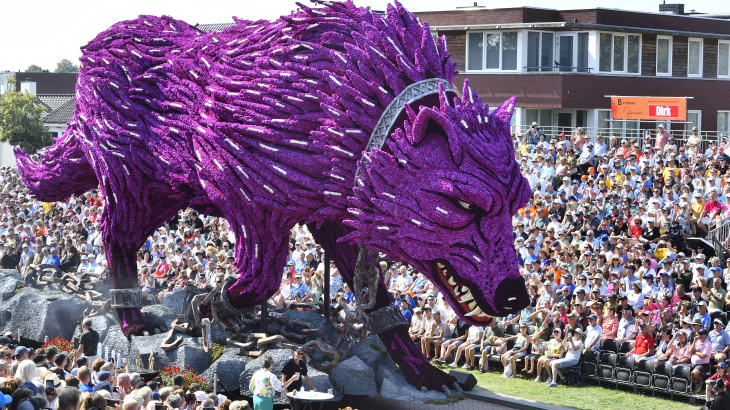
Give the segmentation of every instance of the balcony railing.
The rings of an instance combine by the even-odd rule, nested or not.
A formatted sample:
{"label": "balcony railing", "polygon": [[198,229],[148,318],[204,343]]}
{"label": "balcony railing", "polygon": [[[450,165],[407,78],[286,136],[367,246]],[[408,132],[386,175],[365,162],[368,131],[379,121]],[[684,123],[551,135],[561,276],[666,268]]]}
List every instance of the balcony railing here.
{"label": "balcony railing", "polygon": [[525,71],[530,72],[571,72],[590,73],[593,68],[586,67],[560,66],[556,65],[557,66],[527,66],[523,67]]}
{"label": "balcony railing", "polygon": [[[610,137],[615,137],[619,146],[622,140],[626,140],[630,143],[633,138],[640,146],[644,146],[645,137],[648,133],[652,138],[654,144],[657,128],[647,129],[619,129],[586,127],[582,127],[583,134],[588,135],[594,144],[596,141],[596,137],[600,135],[604,137],[604,142],[608,145]],[[699,133],[701,140],[700,149],[703,154],[712,142],[717,146],[725,146],[730,138],[730,133],[726,132],[710,131],[701,131]],[[540,127],[545,134],[548,142],[562,133],[566,134],[566,139],[570,139],[576,129],[575,127],[555,126],[548,126],[546,127]],[[674,131],[670,130],[669,133],[673,137],[678,148],[682,148],[693,132],[680,130]],[[517,125],[511,127],[512,132],[516,134],[526,134],[531,125]]]}

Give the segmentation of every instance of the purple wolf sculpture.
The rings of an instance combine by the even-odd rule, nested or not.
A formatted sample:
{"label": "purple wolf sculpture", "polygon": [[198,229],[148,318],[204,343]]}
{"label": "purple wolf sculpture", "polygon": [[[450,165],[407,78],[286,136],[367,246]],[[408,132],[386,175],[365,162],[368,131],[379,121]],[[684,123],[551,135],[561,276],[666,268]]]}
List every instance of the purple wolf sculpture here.
{"label": "purple wolf sculpture", "polygon": [[[66,133],[35,160],[16,148],[17,165],[30,191],[43,202],[61,200],[99,186],[107,199],[101,227],[115,290],[139,288],[134,255],[148,236],[180,210],[189,206],[206,214],[225,217],[235,231],[236,264],[240,278],[222,291],[234,310],[253,307],[278,289],[288,250],[288,230],[298,222],[308,222],[316,239],[338,265],[350,287],[360,245],[386,253],[389,258],[407,262],[429,277],[446,296],[460,318],[477,325],[521,309],[529,303],[524,283],[518,272],[509,218],[528,201],[529,187],[515,162],[509,129],[514,97],[490,114],[465,81],[462,101],[450,86],[456,71],[443,38],[434,40],[428,26],[398,4],[388,6],[386,18],[349,3],[323,3],[316,9],[300,4],[298,10],[273,22],[236,20],[235,26],[208,34],[173,18],[148,16],[115,24],[83,47],[74,116]],[[405,326],[394,326],[378,334],[410,383],[419,388],[440,389],[456,380],[431,366],[409,337]],[[399,105],[400,114],[390,119],[385,146],[369,141],[386,108],[406,90],[427,81],[441,81],[434,92]],[[155,329],[132,300],[114,304],[126,335]],[[371,313],[390,306],[387,290],[381,282]]]}

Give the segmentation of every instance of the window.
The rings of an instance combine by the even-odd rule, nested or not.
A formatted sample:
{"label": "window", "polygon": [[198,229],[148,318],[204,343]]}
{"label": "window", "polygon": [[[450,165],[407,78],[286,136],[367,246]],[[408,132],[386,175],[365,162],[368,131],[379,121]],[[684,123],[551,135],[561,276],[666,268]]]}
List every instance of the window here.
{"label": "window", "polygon": [[552,126],[552,109],[525,109],[525,128],[529,128],[533,122],[537,122],[539,127],[547,134],[549,131],[544,128]]}
{"label": "window", "polygon": [[640,65],[640,45],[641,43],[639,35],[622,35],[607,33],[600,33],[599,38],[599,72],[612,72],[638,74]]}
{"label": "window", "polygon": [[469,54],[467,70],[482,70],[483,66],[483,40],[484,34],[480,32],[474,33],[469,33],[468,40],[469,45],[468,54]]}
{"label": "window", "polygon": [[641,137],[639,128],[640,122],[638,121],[629,121],[611,120],[611,110],[597,110],[598,117],[597,120],[597,133],[604,136],[609,136],[613,135],[628,138],[637,138]]}
{"label": "window", "polygon": [[684,131],[687,136],[691,135],[692,133],[691,131],[693,127],[697,127],[701,132],[701,110],[689,111],[687,111],[686,121],[684,125]]}
{"label": "window", "polygon": [[467,38],[467,70],[472,71],[495,70],[517,70],[517,31],[512,32],[469,32]]}
{"label": "window", "polygon": [[528,72],[541,71],[551,71],[553,66],[553,45],[554,33],[528,32],[527,61],[527,65],[526,69]]}
{"label": "window", "polygon": [[702,77],[702,50],[703,46],[702,39],[689,39],[688,46],[688,76]]}
{"label": "window", "polygon": [[718,42],[718,70],[717,77],[730,77],[730,42]]}
{"label": "window", "polygon": [[723,137],[727,137],[730,133],[730,111],[718,111],[717,116],[717,130],[719,134]]}
{"label": "window", "polygon": [[657,39],[656,56],[657,60],[656,67],[656,73],[659,77],[659,75],[665,75],[670,76],[671,74],[672,41],[672,37],[664,37],[658,36]]}
{"label": "window", "polygon": [[558,60],[561,71],[572,71],[573,65],[573,35],[563,35],[558,37],[559,47],[559,58]]}
{"label": "window", "polygon": [[589,55],[588,48],[589,37],[589,33],[578,33],[578,56],[577,60],[578,72],[588,72],[588,59]]}

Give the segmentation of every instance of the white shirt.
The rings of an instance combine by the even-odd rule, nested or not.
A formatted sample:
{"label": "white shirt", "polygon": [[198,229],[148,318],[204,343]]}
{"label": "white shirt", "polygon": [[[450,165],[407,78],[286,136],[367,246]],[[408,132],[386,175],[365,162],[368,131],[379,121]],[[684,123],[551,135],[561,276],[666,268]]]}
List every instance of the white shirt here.
{"label": "white shirt", "polygon": [[413,285],[413,279],[409,276],[411,275],[405,274],[407,275],[401,275],[396,279],[396,283],[397,289],[401,291],[402,292],[406,290],[412,283]]}
{"label": "white shirt", "polygon": [[602,333],[602,329],[597,323],[596,326],[588,326],[585,335],[585,343],[586,347],[591,346],[596,339],[598,341],[592,346],[597,349],[600,349],[601,337]]}
{"label": "white shirt", "polygon": [[634,331],[635,325],[635,321],[630,323],[624,317],[619,321],[619,325],[616,338],[618,341],[630,335]]}

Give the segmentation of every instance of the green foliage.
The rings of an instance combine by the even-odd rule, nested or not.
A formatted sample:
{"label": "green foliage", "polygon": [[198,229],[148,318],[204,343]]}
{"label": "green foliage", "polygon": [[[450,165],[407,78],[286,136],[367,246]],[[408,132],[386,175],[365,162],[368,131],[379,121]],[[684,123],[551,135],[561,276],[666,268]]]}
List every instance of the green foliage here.
{"label": "green foliage", "polygon": [[225,347],[225,343],[220,340],[219,340],[214,343],[212,348],[211,351],[211,363],[216,361],[223,354]]}
{"label": "green foliage", "polygon": [[41,118],[46,111],[46,107],[40,104],[35,104],[35,96],[27,93],[7,92],[0,96],[0,141],[7,142],[13,146],[19,146],[31,154],[37,153],[36,151],[53,143],[50,133],[42,122]]}
{"label": "green foliage", "polygon": [[387,351],[380,346],[379,344],[375,343],[371,343],[369,346],[374,350],[378,351],[382,356],[384,356],[388,355]]}
{"label": "green foliage", "polygon": [[71,61],[67,59],[63,59],[57,63],[57,68],[53,71],[56,73],[78,73],[79,71],[79,67],[71,62]]}
{"label": "green foliage", "polygon": [[22,283],[18,282],[13,292],[14,295],[17,295],[21,290],[25,288],[25,285]]}
{"label": "green foliage", "polygon": [[24,71],[27,72],[44,72],[44,69],[38,65],[32,64]]}
{"label": "green foliage", "polygon": [[454,395],[456,396],[451,396],[446,399],[432,399],[426,400],[425,399],[424,404],[454,404],[459,402],[460,401],[465,399],[465,396],[461,395]]}
{"label": "green foliage", "polygon": [[15,83],[16,79],[15,78],[15,74],[11,74],[13,75],[6,76],[5,79],[7,84],[11,84]]}

